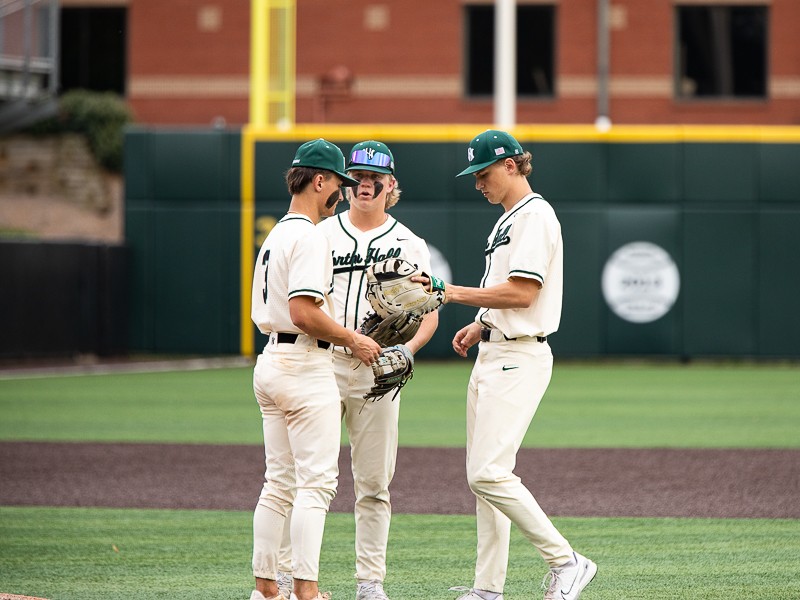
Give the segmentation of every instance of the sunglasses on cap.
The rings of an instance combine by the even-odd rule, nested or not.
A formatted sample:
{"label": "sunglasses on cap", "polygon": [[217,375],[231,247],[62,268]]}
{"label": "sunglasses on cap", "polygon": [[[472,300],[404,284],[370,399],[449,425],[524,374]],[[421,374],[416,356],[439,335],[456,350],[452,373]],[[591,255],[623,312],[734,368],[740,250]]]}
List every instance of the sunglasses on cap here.
{"label": "sunglasses on cap", "polygon": [[350,158],[350,164],[353,165],[357,164],[374,166],[387,168],[391,168],[392,162],[392,158],[387,154],[371,150],[362,150],[353,151]]}

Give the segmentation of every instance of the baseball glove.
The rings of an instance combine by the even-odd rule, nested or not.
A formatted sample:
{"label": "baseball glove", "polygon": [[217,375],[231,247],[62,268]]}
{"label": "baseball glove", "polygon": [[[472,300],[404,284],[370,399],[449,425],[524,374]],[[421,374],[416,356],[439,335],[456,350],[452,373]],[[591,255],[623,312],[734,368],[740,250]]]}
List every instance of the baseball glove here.
{"label": "baseball glove", "polygon": [[[373,309],[381,318],[385,318],[399,311],[411,312],[421,315],[434,311],[446,302],[445,285],[442,280],[424,273],[413,264],[403,259],[392,258],[371,265],[367,270],[367,286],[366,295]],[[410,280],[415,276],[424,276],[430,280],[430,291],[421,283]]]}
{"label": "baseball glove", "polygon": [[377,361],[371,365],[374,375],[374,383],[371,389],[364,395],[364,399],[375,401],[395,389],[392,401],[396,397],[402,387],[412,378],[414,361],[413,354],[405,345],[401,344],[383,349]]}
{"label": "baseball glove", "polygon": [[360,326],[361,333],[370,337],[382,347],[392,346],[405,343],[412,339],[419,329],[422,319],[420,315],[408,312],[397,312],[383,319],[376,313],[368,313]]}

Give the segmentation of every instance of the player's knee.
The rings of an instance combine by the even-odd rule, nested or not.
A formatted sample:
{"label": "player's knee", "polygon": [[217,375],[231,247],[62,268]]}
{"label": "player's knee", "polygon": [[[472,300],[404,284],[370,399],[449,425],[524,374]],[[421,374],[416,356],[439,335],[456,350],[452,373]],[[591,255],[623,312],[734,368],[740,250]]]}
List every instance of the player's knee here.
{"label": "player's knee", "polygon": [[258,501],[258,504],[271,510],[282,516],[286,517],[293,506],[294,500],[294,494],[288,495],[274,492],[276,491],[266,486],[263,489]]}
{"label": "player's knee", "polygon": [[294,509],[321,509],[328,510],[331,503],[335,496],[336,492],[335,488],[326,487],[322,488],[318,487],[307,487],[298,489],[294,504]]}
{"label": "player's knee", "polygon": [[482,474],[478,473],[469,473],[467,479],[470,490],[477,495],[482,495],[487,489],[490,483]]}
{"label": "player's knee", "polygon": [[381,502],[388,502],[389,496],[389,480],[381,478],[382,479],[356,479],[354,482],[354,489],[357,499],[369,499]]}
{"label": "player's knee", "polygon": [[486,467],[473,465],[468,465],[467,470],[467,481],[471,491],[477,495],[484,495],[490,491],[502,477],[499,477],[495,469],[491,469]]}

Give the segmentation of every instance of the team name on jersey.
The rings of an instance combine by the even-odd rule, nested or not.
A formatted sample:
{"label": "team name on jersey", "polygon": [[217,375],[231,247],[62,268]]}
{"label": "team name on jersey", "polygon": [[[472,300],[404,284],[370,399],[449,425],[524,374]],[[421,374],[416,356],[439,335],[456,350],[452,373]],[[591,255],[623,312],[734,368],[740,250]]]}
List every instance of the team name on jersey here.
{"label": "team name on jersey", "polygon": [[391,258],[399,258],[403,249],[399,248],[391,248],[384,253],[378,248],[369,248],[367,252],[366,259],[356,252],[349,253],[342,255],[337,255],[335,250],[332,252],[333,256],[333,263],[334,267],[350,267],[365,266],[372,264]]}
{"label": "team name on jersey", "polygon": [[490,244],[489,244],[485,250],[485,255],[488,255],[492,253],[499,247],[505,245],[510,244],[511,240],[510,236],[508,235],[512,225],[510,224],[504,228],[499,228]]}

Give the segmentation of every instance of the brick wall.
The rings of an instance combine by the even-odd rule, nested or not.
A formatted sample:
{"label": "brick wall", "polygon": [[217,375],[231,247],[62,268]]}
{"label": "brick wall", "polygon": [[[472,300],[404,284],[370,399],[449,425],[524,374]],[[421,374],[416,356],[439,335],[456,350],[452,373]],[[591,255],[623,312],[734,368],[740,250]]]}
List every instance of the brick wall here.
{"label": "brick wall", "polygon": [[[462,0],[406,0],[394,2],[363,0],[297,0],[297,122],[486,123],[493,119],[492,100],[464,98],[462,89],[464,32]],[[219,116],[232,126],[248,121],[250,3],[243,0],[172,0],[129,0],[129,97],[139,122],[157,124],[209,124]],[[674,0],[613,0],[612,5],[610,108],[614,123],[711,123],[800,124],[800,43],[793,31],[800,20],[800,1],[772,0],[766,3],[770,12],[769,50],[770,94],[765,101],[679,102],[673,98],[674,40]],[[596,0],[552,0],[556,7],[556,77],[558,90],[555,99],[520,100],[516,109],[519,123],[591,123],[596,115]],[[321,79],[336,67],[345,67],[352,76],[349,95],[327,101],[320,91]]]}

